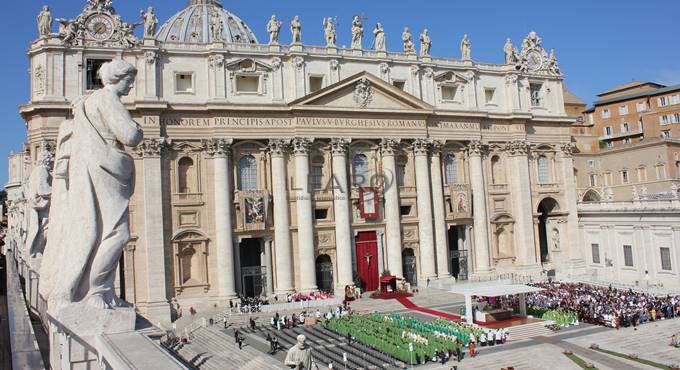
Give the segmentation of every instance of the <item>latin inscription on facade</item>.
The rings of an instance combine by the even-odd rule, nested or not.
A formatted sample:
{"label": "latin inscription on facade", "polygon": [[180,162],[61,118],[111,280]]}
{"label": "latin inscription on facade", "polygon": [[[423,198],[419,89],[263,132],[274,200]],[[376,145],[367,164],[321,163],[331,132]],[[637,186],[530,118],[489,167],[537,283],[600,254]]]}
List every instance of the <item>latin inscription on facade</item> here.
{"label": "latin inscription on facade", "polygon": [[180,117],[144,117],[143,124],[147,126],[155,126],[159,125],[166,126],[195,127],[337,127],[368,128],[426,128],[426,120],[390,119],[352,118],[327,118],[309,117],[287,118],[245,117],[198,117],[194,118]]}

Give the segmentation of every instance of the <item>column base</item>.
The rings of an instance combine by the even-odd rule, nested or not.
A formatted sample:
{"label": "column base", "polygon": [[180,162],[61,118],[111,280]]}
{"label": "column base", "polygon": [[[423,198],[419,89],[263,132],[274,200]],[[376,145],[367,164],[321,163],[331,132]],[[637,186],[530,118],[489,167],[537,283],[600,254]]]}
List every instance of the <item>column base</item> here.
{"label": "column base", "polygon": [[161,301],[157,302],[149,302],[139,305],[140,310],[143,311],[143,316],[150,322],[155,325],[159,325],[163,328],[169,328],[171,324],[171,307],[169,301]]}

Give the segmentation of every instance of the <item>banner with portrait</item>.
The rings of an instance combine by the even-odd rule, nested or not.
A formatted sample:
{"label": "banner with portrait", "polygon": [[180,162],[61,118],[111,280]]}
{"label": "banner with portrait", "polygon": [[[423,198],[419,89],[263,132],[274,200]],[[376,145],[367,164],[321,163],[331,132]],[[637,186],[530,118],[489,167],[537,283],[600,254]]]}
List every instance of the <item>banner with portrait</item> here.
{"label": "banner with portrait", "polygon": [[245,228],[251,230],[256,229],[260,230],[265,228],[267,216],[267,201],[268,197],[266,192],[262,191],[248,191],[241,193],[241,207],[243,223]]}
{"label": "banner with portrait", "polygon": [[468,184],[450,184],[451,204],[451,210],[455,218],[471,218],[470,190]]}
{"label": "banner with portrait", "polygon": [[376,188],[370,187],[359,187],[360,203],[360,212],[361,218],[366,219],[375,219],[379,218],[378,201],[378,194]]}

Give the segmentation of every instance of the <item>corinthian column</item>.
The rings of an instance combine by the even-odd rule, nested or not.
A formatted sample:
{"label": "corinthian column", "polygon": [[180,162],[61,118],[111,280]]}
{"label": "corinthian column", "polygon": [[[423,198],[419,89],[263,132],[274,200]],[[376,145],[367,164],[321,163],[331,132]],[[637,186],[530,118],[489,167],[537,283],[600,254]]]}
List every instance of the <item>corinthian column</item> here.
{"label": "corinthian column", "polygon": [[401,252],[402,247],[400,217],[400,210],[396,169],[395,155],[395,151],[400,141],[391,139],[383,139],[380,144],[382,159],[382,166],[383,172],[390,180],[384,190],[385,214],[385,224],[387,251],[387,269],[395,276],[403,277],[402,257]]}
{"label": "corinthian column", "polygon": [[269,140],[269,149],[271,158],[272,174],[273,199],[274,217],[274,246],[275,250],[276,282],[275,292],[278,294],[285,294],[293,291],[293,271],[290,229],[289,203],[287,185],[287,170],[286,151],[289,144],[289,140],[277,140]]}
{"label": "corinthian column", "polygon": [[468,157],[470,169],[470,180],[472,191],[473,202],[474,226],[474,254],[475,258],[474,269],[474,273],[484,273],[490,270],[487,208],[485,187],[482,162],[482,153],[484,149],[484,145],[479,141],[470,141],[468,148]]}
{"label": "corinthian column", "polygon": [[232,139],[212,139],[204,141],[206,152],[212,156],[214,175],[215,240],[217,263],[219,299],[236,298],[234,266],[234,255],[232,217],[232,176],[230,160]]}
{"label": "corinthian column", "polygon": [[505,149],[509,156],[509,170],[513,175],[508,177],[509,189],[511,193],[513,214],[515,221],[515,225],[514,229],[516,245],[517,265],[521,266],[535,264],[540,261],[539,257],[536,253],[536,245],[534,235],[533,212],[530,178],[530,174],[528,164],[528,143],[519,139],[506,144]]}
{"label": "corinthian column", "polygon": [[574,172],[574,167],[572,154],[575,148],[574,144],[570,143],[565,143],[561,145],[561,152],[559,156],[562,167],[562,185],[565,194],[566,208],[569,213],[567,217],[567,239],[565,244],[569,249],[569,258],[572,265],[584,264],[584,260],[581,244],[578,243],[578,220],[577,207],[578,197],[576,187]]}
{"label": "corinthian column", "polygon": [[434,229],[437,263],[437,274],[438,278],[443,278],[450,277],[448,258],[447,229],[446,230],[444,197],[442,184],[441,163],[441,148],[444,142],[438,141],[434,141],[432,147],[431,167],[430,171],[431,175],[432,191],[432,200],[434,220]]}
{"label": "corinthian column", "polygon": [[416,139],[413,143],[413,148],[415,157],[417,202],[419,225],[419,240],[420,254],[421,276],[425,279],[436,277],[435,266],[435,256],[433,236],[433,227],[432,223],[433,219],[430,186],[430,179],[428,159],[428,150],[430,145],[429,141],[422,139]]}
{"label": "corinthian column", "polygon": [[165,144],[165,138],[145,139],[137,148],[137,152],[142,158],[143,182],[144,226],[144,239],[146,243],[146,267],[148,276],[147,283],[147,296],[146,303],[142,305],[148,317],[153,322],[160,322],[166,324],[170,322],[170,306],[168,301],[167,290],[165,256],[166,246],[164,234],[164,217],[163,210],[165,209],[163,199],[161,155]]}
{"label": "corinthian column", "polygon": [[334,180],[333,190],[334,196],[335,233],[336,247],[336,259],[338,275],[338,286],[341,288],[352,283],[353,279],[351,240],[352,235],[351,230],[351,223],[349,203],[349,191],[347,171],[347,149],[349,140],[343,139],[332,139],[330,143],[332,152],[332,169]]}
{"label": "corinthian column", "polygon": [[316,290],[315,258],[314,257],[314,237],[312,203],[312,195],[309,189],[309,151],[311,146],[312,140],[305,138],[296,138],[293,143],[294,147],[295,165],[296,200],[297,212],[299,272],[300,280],[299,288],[303,291],[309,291]]}

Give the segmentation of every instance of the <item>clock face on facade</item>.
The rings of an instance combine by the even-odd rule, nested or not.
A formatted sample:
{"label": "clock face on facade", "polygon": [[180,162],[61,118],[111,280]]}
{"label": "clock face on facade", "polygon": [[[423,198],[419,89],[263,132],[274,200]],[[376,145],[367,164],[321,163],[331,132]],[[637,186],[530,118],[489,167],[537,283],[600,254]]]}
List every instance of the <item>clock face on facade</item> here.
{"label": "clock face on facade", "polygon": [[541,54],[537,51],[533,50],[535,51],[530,51],[527,56],[527,63],[528,69],[532,71],[536,71],[540,69],[543,63],[543,59]]}
{"label": "clock face on facade", "polygon": [[113,23],[111,19],[107,16],[98,14],[92,16],[88,19],[86,23],[86,27],[87,31],[91,37],[97,40],[105,40],[111,37],[113,33]]}

